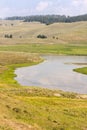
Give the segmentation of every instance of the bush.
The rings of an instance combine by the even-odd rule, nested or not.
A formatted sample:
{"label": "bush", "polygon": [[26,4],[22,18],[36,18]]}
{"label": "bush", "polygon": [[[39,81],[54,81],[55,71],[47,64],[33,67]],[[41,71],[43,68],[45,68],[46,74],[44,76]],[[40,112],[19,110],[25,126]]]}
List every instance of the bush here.
{"label": "bush", "polygon": [[22,111],[18,108],[13,108],[13,111],[17,113],[20,113]]}
{"label": "bush", "polygon": [[48,37],[44,35],[43,35],[38,35],[37,38],[41,38],[44,39]]}
{"label": "bush", "polygon": [[4,37],[7,38],[13,38],[13,35],[11,34],[9,35],[7,34],[6,33]]}

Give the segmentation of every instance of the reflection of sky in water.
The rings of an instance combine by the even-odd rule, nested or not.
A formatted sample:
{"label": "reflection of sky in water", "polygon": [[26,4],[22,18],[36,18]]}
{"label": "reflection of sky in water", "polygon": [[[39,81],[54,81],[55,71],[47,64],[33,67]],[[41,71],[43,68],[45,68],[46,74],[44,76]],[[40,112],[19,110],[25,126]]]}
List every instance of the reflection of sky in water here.
{"label": "reflection of sky in water", "polygon": [[61,89],[61,90],[77,92],[82,93],[87,93],[87,76],[82,74],[77,73],[72,71],[72,69],[80,67],[82,67],[82,66],[70,64],[64,64],[67,63],[87,63],[87,57],[85,56],[44,56],[45,60],[46,58],[45,62],[42,63],[34,66],[28,67],[18,68],[15,72],[17,75],[16,79],[21,85],[30,86],[38,86],[53,89]]}

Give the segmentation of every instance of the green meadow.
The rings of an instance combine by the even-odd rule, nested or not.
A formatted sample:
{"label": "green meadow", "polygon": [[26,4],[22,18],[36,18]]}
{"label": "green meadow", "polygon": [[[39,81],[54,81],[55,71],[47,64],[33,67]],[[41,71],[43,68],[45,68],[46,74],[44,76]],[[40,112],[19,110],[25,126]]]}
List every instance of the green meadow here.
{"label": "green meadow", "polygon": [[51,54],[66,55],[87,55],[87,45],[80,46],[78,45],[70,45],[66,44],[68,45],[62,44],[51,44],[53,45],[45,44],[37,44],[39,43],[35,44],[36,43],[32,44],[28,44],[16,45],[2,45],[4,46],[0,45],[0,51],[6,51],[21,52],[35,53],[44,54]]}
{"label": "green meadow", "polygon": [[[39,88],[38,86],[33,86],[25,87],[27,86],[22,86],[15,81],[14,77],[16,76],[14,73],[15,69],[19,67],[34,65],[38,64],[44,60],[40,56],[40,54],[47,54],[70,55],[87,55],[87,30],[86,25],[87,27],[87,22],[81,22],[68,24],[62,23],[58,24],[54,24],[47,26],[43,24],[37,23],[24,23],[21,21],[0,21],[2,25],[1,24],[0,31],[0,130],[87,130],[87,95],[78,94],[70,92],[64,92],[60,90],[52,90]],[[37,36],[39,34],[43,34],[47,35],[48,39],[38,39]],[[87,67],[79,69],[75,71],[87,74]],[[5,34],[12,34],[14,38],[10,39],[4,37]],[[13,23],[13,26],[10,25]],[[55,38],[52,37],[55,36]]]}

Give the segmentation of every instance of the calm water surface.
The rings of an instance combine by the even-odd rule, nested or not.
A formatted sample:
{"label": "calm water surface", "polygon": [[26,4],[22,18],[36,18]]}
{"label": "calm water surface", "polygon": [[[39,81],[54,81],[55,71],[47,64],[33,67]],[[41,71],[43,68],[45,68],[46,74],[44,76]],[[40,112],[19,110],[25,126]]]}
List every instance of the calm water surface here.
{"label": "calm water surface", "polygon": [[37,65],[26,67],[19,68],[15,70],[15,74],[18,76],[15,78],[21,85],[28,86],[37,86],[52,89],[60,89],[60,90],[76,92],[81,93],[87,93],[87,75],[85,75],[74,72],[73,71],[74,68],[83,67],[83,66],[71,64],[66,64],[69,63],[87,63],[87,56],[43,56],[45,60],[44,62]]}

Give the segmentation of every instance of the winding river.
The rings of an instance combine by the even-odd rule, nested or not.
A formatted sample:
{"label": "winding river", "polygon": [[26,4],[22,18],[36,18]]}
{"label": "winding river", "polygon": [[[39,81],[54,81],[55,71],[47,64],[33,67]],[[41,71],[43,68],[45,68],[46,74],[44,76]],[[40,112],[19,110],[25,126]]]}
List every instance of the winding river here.
{"label": "winding river", "polygon": [[81,74],[73,71],[73,69],[81,67],[84,67],[81,65],[71,64],[74,63],[87,63],[87,56],[54,56],[48,55],[50,56],[44,56],[42,57],[46,60],[44,62],[37,65],[26,67],[18,68],[15,70],[15,74],[18,76],[15,78],[18,82],[19,83],[24,86],[36,86],[45,88],[54,89],[62,90],[67,91],[80,93],[85,94],[87,94],[87,75]]}

